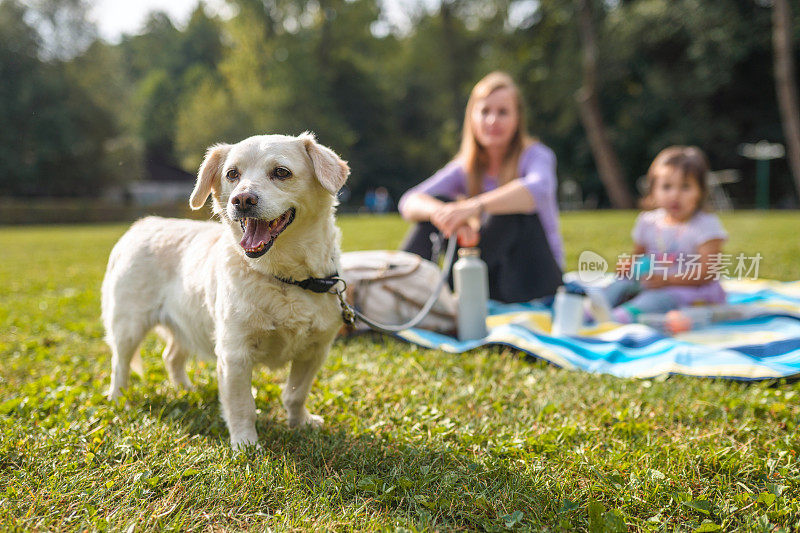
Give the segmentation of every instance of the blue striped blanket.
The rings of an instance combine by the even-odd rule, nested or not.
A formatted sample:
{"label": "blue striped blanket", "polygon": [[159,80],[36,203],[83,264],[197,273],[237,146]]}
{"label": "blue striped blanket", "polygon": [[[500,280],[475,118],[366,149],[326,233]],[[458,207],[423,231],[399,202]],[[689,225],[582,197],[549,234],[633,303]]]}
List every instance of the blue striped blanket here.
{"label": "blue striped blanket", "polygon": [[624,325],[608,323],[584,328],[575,336],[555,337],[550,335],[551,315],[549,308],[539,304],[508,304],[490,303],[487,337],[481,340],[461,342],[451,337],[426,330],[410,329],[399,333],[398,337],[420,346],[458,353],[485,345],[503,345],[510,346],[561,367],[624,377],[648,378],[672,374],[745,380],[772,379],[800,374],[800,282],[781,282],[766,280],[727,280],[723,282],[730,304],[751,304],[763,309],[763,313],[745,320],[725,322],[670,336],[641,324]]}

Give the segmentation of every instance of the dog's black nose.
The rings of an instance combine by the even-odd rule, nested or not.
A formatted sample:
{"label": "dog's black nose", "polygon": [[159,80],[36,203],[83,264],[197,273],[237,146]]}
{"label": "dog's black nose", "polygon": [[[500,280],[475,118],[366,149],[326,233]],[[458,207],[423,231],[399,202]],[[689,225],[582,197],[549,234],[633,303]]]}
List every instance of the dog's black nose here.
{"label": "dog's black nose", "polygon": [[257,205],[258,201],[258,197],[254,194],[247,192],[242,193],[238,194],[231,199],[232,204],[239,210],[243,211],[248,209]]}

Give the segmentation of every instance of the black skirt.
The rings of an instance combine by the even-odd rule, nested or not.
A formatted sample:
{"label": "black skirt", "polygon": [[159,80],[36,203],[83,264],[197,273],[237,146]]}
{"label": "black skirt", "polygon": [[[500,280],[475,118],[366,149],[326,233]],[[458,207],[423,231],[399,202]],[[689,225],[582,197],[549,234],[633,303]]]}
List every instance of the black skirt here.
{"label": "black skirt", "polygon": [[[490,215],[481,227],[479,247],[482,260],[487,264],[488,270],[490,299],[508,303],[522,302],[554,295],[558,287],[562,285],[562,271],[554,257],[548,242],[538,214]],[[435,242],[445,243],[444,238],[431,222],[419,222],[412,228],[401,247],[404,250],[434,261]]]}

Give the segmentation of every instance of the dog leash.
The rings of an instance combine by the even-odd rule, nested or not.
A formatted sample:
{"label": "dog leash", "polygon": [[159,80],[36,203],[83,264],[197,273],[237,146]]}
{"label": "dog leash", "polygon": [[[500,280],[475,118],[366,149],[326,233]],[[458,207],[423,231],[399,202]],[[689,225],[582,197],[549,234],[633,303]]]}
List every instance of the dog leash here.
{"label": "dog leash", "polygon": [[414,327],[425,318],[432,308],[438,298],[445,283],[448,278],[454,257],[457,241],[456,235],[454,234],[449,238],[441,276],[431,295],[417,315],[405,323],[398,325],[386,325],[370,319],[346,302],[344,294],[348,284],[337,273],[324,278],[315,278],[311,277],[300,281],[276,276],[279,281],[297,286],[315,293],[330,293],[337,294],[342,312],[343,322],[349,327],[353,326],[357,318],[373,329],[381,332],[391,334]]}

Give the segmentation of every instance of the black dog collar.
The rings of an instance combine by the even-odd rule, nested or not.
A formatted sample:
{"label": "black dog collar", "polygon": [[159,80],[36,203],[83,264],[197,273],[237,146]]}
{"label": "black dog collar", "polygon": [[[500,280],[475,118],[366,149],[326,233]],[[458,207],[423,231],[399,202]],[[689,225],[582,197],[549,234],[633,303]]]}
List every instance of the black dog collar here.
{"label": "black dog collar", "polygon": [[342,281],[338,276],[338,272],[332,275],[324,278],[315,278],[311,277],[300,281],[274,276],[280,281],[288,284],[292,284],[316,293],[324,293],[329,292],[338,284]]}
{"label": "black dog collar", "polygon": [[[300,281],[275,276],[276,279],[284,283],[295,285],[315,293],[335,293],[338,297],[342,312],[342,317],[343,321],[348,328],[352,328],[355,322],[355,312],[345,300],[343,294],[346,289],[346,284],[342,278],[338,277],[338,272],[332,275],[324,278],[315,278],[311,277]],[[339,290],[334,288],[341,283]]]}

